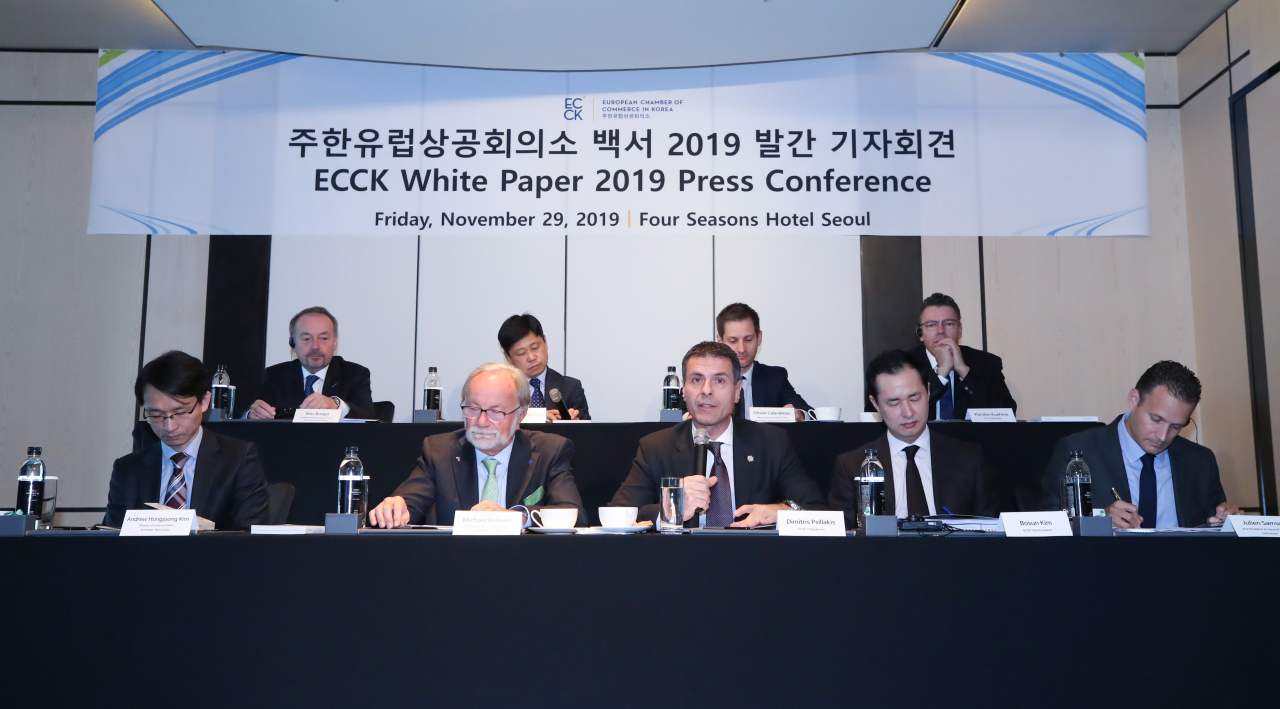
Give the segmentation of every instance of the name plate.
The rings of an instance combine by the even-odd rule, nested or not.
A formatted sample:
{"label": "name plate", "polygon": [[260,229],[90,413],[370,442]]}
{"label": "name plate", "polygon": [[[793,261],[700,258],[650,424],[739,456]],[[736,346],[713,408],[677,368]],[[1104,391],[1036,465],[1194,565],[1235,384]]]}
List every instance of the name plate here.
{"label": "name plate", "polygon": [[1223,526],[1223,532],[1232,531],[1239,537],[1257,537],[1280,538],[1280,516],[1263,516],[1229,515]]}
{"label": "name plate", "polygon": [[297,409],[292,420],[295,423],[336,423],[341,421],[341,409]]}
{"label": "name plate", "polygon": [[523,513],[514,511],[492,512],[484,512],[460,511],[455,514],[452,535],[490,536],[505,535],[521,535],[523,521]]}
{"label": "name plate", "polygon": [[976,422],[1017,422],[1016,418],[1011,408],[969,408],[966,413],[966,420]]}
{"label": "name plate", "polygon": [[151,510],[127,510],[120,532],[120,536],[187,536],[198,528],[195,510]]}
{"label": "name plate", "polygon": [[1006,512],[1000,514],[1001,523],[1007,537],[1013,537],[1032,538],[1036,537],[1073,536],[1069,520],[1064,510],[1041,512]]}
{"label": "name plate", "polygon": [[806,511],[782,510],[777,513],[777,528],[779,536],[807,536],[846,537],[844,513],[840,511]]}
{"label": "name plate", "polygon": [[547,422],[546,408],[529,408],[526,413],[525,417],[521,420],[521,424],[541,424]]}
{"label": "name plate", "polygon": [[783,407],[753,407],[748,410],[748,419],[755,422],[776,423],[791,423],[795,422],[795,409]]}

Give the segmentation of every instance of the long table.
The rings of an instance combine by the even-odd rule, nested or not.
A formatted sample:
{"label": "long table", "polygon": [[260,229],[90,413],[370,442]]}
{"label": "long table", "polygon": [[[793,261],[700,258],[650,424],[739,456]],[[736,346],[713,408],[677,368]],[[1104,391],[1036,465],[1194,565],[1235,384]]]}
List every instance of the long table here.
{"label": "long table", "polygon": [[[370,495],[375,504],[390,494],[412,471],[425,436],[457,430],[461,422],[429,424],[296,424],[286,421],[237,421],[207,424],[213,431],[258,444],[269,482],[291,482],[297,491],[288,522],[299,524],[323,524],[323,513],[337,510],[337,470],[347,446],[356,446],[370,481]],[[982,445],[1000,481],[1003,511],[1035,509],[1039,499],[1041,478],[1055,442],[1062,437],[1100,423],[976,423],[952,422],[931,424],[939,433]],[[673,424],[653,423],[538,424],[527,428],[552,432],[569,438],[575,443],[574,474],[591,525],[599,524],[597,509],[609,501],[627,475],[640,437]],[[835,458],[846,451],[856,450],[883,434],[883,424],[808,422],[786,425],[802,462],[823,493],[828,491]]]}
{"label": "long table", "polygon": [[9,706],[375,707],[380,706],[494,707],[905,707],[1278,706],[1280,693],[1274,645],[1280,626],[1274,590],[1280,586],[1280,543],[1227,537],[1002,539],[712,537],[708,536],[470,537],[399,535],[272,537],[214,534],[188,538],[0,538],[10,592],[5,669]]}

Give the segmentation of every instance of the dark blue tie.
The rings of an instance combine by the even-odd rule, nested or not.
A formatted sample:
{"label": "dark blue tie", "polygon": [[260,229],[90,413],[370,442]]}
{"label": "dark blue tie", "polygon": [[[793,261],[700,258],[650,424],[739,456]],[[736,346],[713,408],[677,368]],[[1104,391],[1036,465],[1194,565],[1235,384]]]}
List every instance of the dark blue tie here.
{"label": "dark blue tie", "polygon": [[954,392],[955,386],[953,382],[942,395],[939,404],[939,411],[938,420],[952,420],[954,417]]}
{"label": "dark blue tie", "polygon": [[314,385],[320,378],[315,375],[308,375],[305,381],[304,394],[304,398],[309,396],[314,393]]}
{"label": "dark blue tie", "polygon": [[722,442],[709,442],[708,445],[713,453],[714,459],[711,475],[717,478],[717,483],[710,491],[710,506],[706,514],[706,524],[710,527],[728,527],[734,520],[734,511],[732,499],[732,492],[726,465],[721,456],[721,450]]}
{"label": "dark blue tie", "polygon": [[541,379],[534,377],[530,381],[532,391],[530,408],[545,408],[545,402],[543,394],[541,390]]}
{"label": "dark blue tie", "polygon": [[1146,452],[1141,458],[1142,466],[1140,477],[1138,514],[1143,518],[1141,528],[1155,528],[1157,517],[1157,488],[1154,467],[1155,455]]}

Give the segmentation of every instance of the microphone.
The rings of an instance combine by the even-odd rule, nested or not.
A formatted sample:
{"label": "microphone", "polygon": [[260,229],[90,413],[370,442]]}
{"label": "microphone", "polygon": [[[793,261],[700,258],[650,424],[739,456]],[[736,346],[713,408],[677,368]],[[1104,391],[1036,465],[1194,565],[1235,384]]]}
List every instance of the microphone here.
{"label": "microphone", "polygon": [[[694,434],[694,453],[695,457],[693,474],[696,476],[706,477],[707,473],[707,465],[708,445],[710,441],[709,432],[706,428],[696,428]],[[693,517],[699,517],[706,512],[704,509],[699,507],[695,511]]]}
{"label": "microphone", "polygon": [[548,393],[548,397],[560,414],[563,420],[567,421],[572,419],[568,407],[563,403],[561,394],[558,389],[550,389]]}

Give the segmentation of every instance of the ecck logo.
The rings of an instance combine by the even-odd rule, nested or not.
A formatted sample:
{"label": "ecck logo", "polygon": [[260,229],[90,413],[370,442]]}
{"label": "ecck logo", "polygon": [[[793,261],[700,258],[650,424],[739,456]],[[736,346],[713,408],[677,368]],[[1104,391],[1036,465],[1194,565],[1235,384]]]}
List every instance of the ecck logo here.
{"label": "ecck logo", "polygon": [[583,99],[579,97],[574,98],[565,98],[564,103],[564,120],[583,120],[581,115],[583,107]]}

